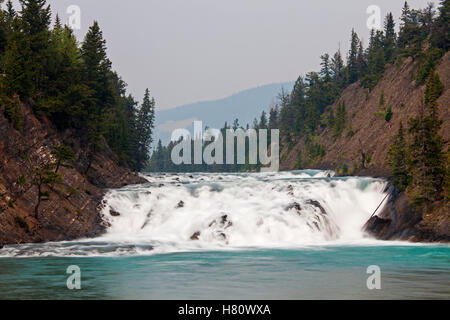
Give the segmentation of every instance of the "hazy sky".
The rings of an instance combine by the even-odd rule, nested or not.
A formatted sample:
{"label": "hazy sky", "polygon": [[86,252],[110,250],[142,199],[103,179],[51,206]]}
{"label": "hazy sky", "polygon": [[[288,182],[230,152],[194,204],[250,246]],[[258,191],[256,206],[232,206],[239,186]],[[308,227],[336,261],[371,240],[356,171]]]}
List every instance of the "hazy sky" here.
{"label": "hazy sky", "polygon": [[[129,85],[129,91],[140,100],[147,86],[161,109],[198,101],[221,98],[242,90],[269,83],[293,80],[300,75],[319,67],[319,56],[325,52],[334,53],[340,44],[342,52],[346,53],[352,26],[367,43],[369,31],[366,25],[367,17],[366,10],[369,5],[379,5],[383,17],[390,10],[398,20],[404,0],[306,0],[99,0],[49,0],[54,13],[58,12],[64,22],[70,16],[65,12],[70,5],[78,5],[81,10],[81,30],[75,32],[81,41],[93,20],[97,20],[104,33],[113,66]],[[425,7],[428,0],[409,0],[412,8]]]}

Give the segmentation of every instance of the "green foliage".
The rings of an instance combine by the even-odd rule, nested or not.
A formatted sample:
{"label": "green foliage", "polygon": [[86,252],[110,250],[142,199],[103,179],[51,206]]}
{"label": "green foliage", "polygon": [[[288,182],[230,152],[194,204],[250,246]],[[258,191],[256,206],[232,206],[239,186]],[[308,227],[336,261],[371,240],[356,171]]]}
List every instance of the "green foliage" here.
{"label": "green foliage", "polygon": [[357,55],[359,40],[357,33],[352,29],[350,45],[350,49],[348,55],[348,69],[347,67],[348,75],[348,79],[349,83],[352,83],[358,80],[358,72]]}
{"label": "green foliage", "polygon": [[306,146],[307,156],[308,154],[309,159],[313,161],[324,157],[326,153],[326,147],[323,145],[319,143],[319,139],[316,135],[312,137],[307,139]]}
{"label": "green foliage", "polygon": [[390,104],[386,110],[386,112],[384,118],[386,122],[388,122],[392,119],[393,115],[392,108]]}
{"label": "green foliage", "polygon": [[[406,2],[403,8],[399,33],[395,33],[395,23],[392,13],[387,13],[384,24],[384,30],[371,30],[369,43],[365,51],[356,32],[352,30],[350,41],[350,47],[347,57],[347,62],[345,66],[339,49],[330,60],[330,55],[326,53],[321,56],[321,68],[319,72],[310,72],[298,78],[290,95],[283,92],[285,98],[280,106],[280,135],[285,148],[292,145],[302,137],[316,134],[325,128],[329,128],[335,138],[341,135],[346,125],[345,107],[336,105],[334,110],[328,106],[334,105],[342,91],[347,85],[359,81],[361,86],[368,88],[370,92],[383,77],[387,64],[398,62],[401,58],[410,56],[418,60],[418,82],[424,81],[448,48],[448,32],[449,0],[444,0],[441,4],[439,17],[435,17],[434,10],[430,4],[425,10],[412,10]],[[383,100],[376,115],[387,122],[391,121],[393,117],[392,105],[386,105]],[[349,136],[353,132],[349,129]]]}
{"label": "green foliage", "polygon": [[20,107],[20,101],[19,101],[17,96],[12,97],[14,98],[8,98],[6,97],[2,99],[0,99],[0,102],[4,108],[3,111],[4,116],[12,123],[14,128],[22,132],[24,124],[24,119],[23,114]]}
{"label": "green foliage", "polygon": [[449,181],[448,160],[444,152],[444,144],[443,139],[439,134],[442,123],[442,121],[439,117],[437,100],[442,92],[442,84],[437,74],[432,70],[426,83],[425,98],[425,104],[421,109],[418,115],[409,121],[408,132],[410,136],[410,143],[407,142],[401,125],[399,131],[394,137],[389,152],[389,163],[392,169],[393,182],[400,191],[410,190],[413,200],[413,205],[420,208],[427,205],[432,202],[443,198],[445,186]]}
{"label": "green foliage", "polygon": [[334,121],[334,124],[332,128],[333,136],[334,137],[336,138],[340,136],[344,130],[346,126],[346,118],[347,114],[345,104],[343,103],[339,105],[337,105],[336,113],[336,117]]}
{"label": "green foliage", "polygon": [[147,162],[149,159],[149,146],[152,142],[152,131],[154,126],[155,110],[155,102],[153,98],[150,98],[150,94],[148,89],[146,89],[144,97],[143,102],[138,112],[136,122],[137,145],[136,168],[139,170],[146,166]]}
{"label": "green foliage", "polygon": [[75,154],[67,145],[63,144],[60,145],[55,147],[54,147],[52,151],[52,155],[56,158],[55,173],[57,173],[61,165],[62,166],[67,167],[71,167],[70,163],[74,162],[75,158]]}
{"label": "green foliage", "polygon": [[378,104],[379,111],[375,112],[375,116],[379,117],[377,118],[384,119],[387,123],[388,121],[389,123],[393,116],[392,107],[390,103],[386,109],[385,105],[384,92],[382,92],[379,99],[379,106]]}
{"label": "green foliage", "polygon": [[417,73],[417,83],[421,85],[425,84],[426,79],[427,79],[431,72],[433,70],[444,53],[442,49],[436,48],[431,47],[430,49],[425,52],[421,53],[418,58],[419,62]]}
{"label": "green foliage", "polygon": [[[133,97],[126,94],[126,83],[111,68],[111,62],[108,57],[106,43],[99,25],[95,20],[86,34],[83,42],[79,45],[71,29],[67,26],[62,26],[58,15],[54,27],[50,28],[51,15],[50,6],[46,4],[46,0],[20,0],[21,10],[17,13],[9,0],[5,10],[0,10],[0,98],[3,112],[18,130],[23,129],[23,116],[19,107],[21,103],[29,104],[38,117],[47,116],[60,131],[70,130],[79,137],[88,150],[88,171],[97,151],[104,149],[105,139],[111,149],[116,153],[120,163],[135,170],[140,170],[148,157],[152,131],[148,127],[152,128],[154,120],[154,100],[148,96],[146,104],[151,104],[150,112],[147,107],[139,114]],[[56,171],[60,168],[57,164]]]}
{"label": "green foliage", "polygon": [[443,150],[444,144],[443,139],[439,132],[443,121],[439,119],[437,99],[442,91],[442,84],[433,71],[427,81],[427,88],[425,94],[426,105],[421,110],[418,116],[410,120],[409,125],[409,132],[412,137],[412,142],[410,146],[411,158],[411,166],[413,174],[413,186],[415,190],[414,201],[419,206],[442,198],[444,186],[448,173],[446,163],[446,158]]}
{"label": "green foliage", "polygon": [[23,175],[21,175],[16,179],[16,183],[20,185],[25,185],[26,183],[26,179],[25,175],[21,174]]}
{"label": "green foliage", "polygon": [[395,24],[394,19],[392,13],[388,13],[385,19],[384,26],[384,30],[383,47],[385,55],[385,61],[390,62],[392,62],[395,53],[396,47],[396,41]]}
{"label": "green foliage", "polygon": [[392,169],[392,179],[393,183],[399,191],[403,191],[407,188],[411,181],[411,176],[410,169],[408,165],[409,162],[408,147],[405,137],[402,123],[400,123],[400,127],[398,132],[393,138],[391,146],[388,152],[389,158],[389,164]]}
{"label": "green foliage", "polygon": [[39,209],[40,205],[42,201],[49,200],[50,195],[50,191],[56,183],[62,183],[62,176],[58,173],[54,171],[56,166],[54,162],[49,162],[41,165],[35,168],[32,183],[34,185],[37,187],[37,202],[35,208],[35,218],[38,219]]}
{"label": "green foliage", "polygon": [[302,169],[304,166],[303,162],[302,155],[301,151],[298,151],[297,156],[297,158],[294,164],[294,168],[297,169]]}
{"label": "green foliage", "polygon": [[341,171],[343,176],[345,176],[349,174],[349,169],[347,164],[345,162],[342,167],[342,170]]}

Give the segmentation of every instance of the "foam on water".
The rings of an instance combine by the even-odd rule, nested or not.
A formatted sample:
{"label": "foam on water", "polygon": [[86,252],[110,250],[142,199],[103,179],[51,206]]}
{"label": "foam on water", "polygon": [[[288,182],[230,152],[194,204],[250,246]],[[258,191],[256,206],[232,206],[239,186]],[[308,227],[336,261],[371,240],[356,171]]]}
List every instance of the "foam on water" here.
{"label": "foam on water", "polygon": [[7,246],[0,251],[0,257],[11,256],[113,256],[153,254],[184,251],[259,248],[286,248],[325,245],[369,243],[361,228],[384,197],[385,181],[379,179],[355,177],[333,177],[334,173],[330,171],[303,170],[299,171],[272,173],[228,174],[144,174],[149,183],[108,191],[103,201],[102,216],[109,226],[105,235],[98,238],[69,242]]}

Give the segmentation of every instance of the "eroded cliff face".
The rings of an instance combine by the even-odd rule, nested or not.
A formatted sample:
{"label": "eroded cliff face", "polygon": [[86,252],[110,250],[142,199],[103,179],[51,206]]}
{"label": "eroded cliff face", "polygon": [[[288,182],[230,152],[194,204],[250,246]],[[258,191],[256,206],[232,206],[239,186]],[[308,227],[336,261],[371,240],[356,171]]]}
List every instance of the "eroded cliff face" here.
{"label": "eroded cliff face", "polygon": [[407,194],[397,192],[393,186],[388,185],[389,198],[382,211],[368,220],[364,227],[366,232],[371,235],[383,240],[401,240],[418,241],[441,242],[450,242],[450,218],[449,220],[450,208],[449,203],[445,201],[436,202],[421,210],[414,209],[411,205]]}
{"label": "eroded cliff face", "polygon": [[[339,137],[333,137],[332,131],[328,128],[323,129],[318,136],[319,143],[326,147],[326,152],[324,157],[313,162],[310,166],[312,168],[340,170],[345,164],[349,169],[349,174],[388,177],[391,173],[388,163],[388,151],[392,142],[392,138],[398,131],[401,121],[406,127],[409,119],[415,117],[423,103],[425,86],[419,86],[414,80],[417,64],[411,58],[407,58],[402,63],[391,66],[387,69],[382,80],[371,90],[361,87],[359,83],[354,83],[345,89],[336,105],[345,103],[347,114],[346,128]],[[437,203],[425,209],[423,215],[414,211],[409,205],[408,195],[395,193],[393,190],[388,204],[378,216],[386,221],[373,219],[368,227],[369,232],[381,239],[405,239],[421,241],[450,241],[450,210],[448,202]],[[436,68],[444,87],[444,91],[438,100],[440,117],[444,121],[440,133],[444,137],[445,150],[448,150],[450,135],[450,53],[447,53]],[[300,139],[291,150],[281,150],[281,169],[290,170],[295,168],[299,153],[304,154],[306,150],[304,139]],[[392,118],[389,122],[375,114],[379,111],[379,101],[382,94],[384,95],[384,106],[391,106],[393,114]],[[366,159],[363,166],[362,158]]]}
{"label": "eroded cliff face", "polygon": [[[143,179],[133,174],[129,170],[118,165],[115,155],[104,142],[101,150],[95,157],[86,175],[87,162],[86,147],[72,132],[59,133],[46,118],[38,119],[32,112],[30,107],[22,105],[21,108],[24,115],[24,129],[19,131],[0,113],[0,244],[66,240],[99,235],[105,229],[98,209],[105,188],[116,188],[127,184],[142,183]],[[71,167],[60,167],[59,172],[63,180],[44,190],[49,191],[48,199],[41,202],[39,206],[37,219],[35,215],[35,210],[38,199],[38,188],[33,182],[35,178],[35,169],[43,164],[53,161],[52,148],[63,144],[69,145],[76,154],[76,159]]]}
{"label": "eroded cliff face", "polygon": [[[396,134],[401,121],[407,127],[408,120],[417,115],[424,99],[425,86],[418,86],[414,80],[415,72],[417,66],[412,58],[404,59],[402,64],[389,67],[378,85],[370,91],[360,86],[359,82],[353,84],[344,90],[337,104],[345,103],[347,115],[346,128],[339,137],[335,138],[328,127],[319,133],[319,142],[326,147],[326,155],[314,163],[311,167],[322,168],[341,168],[344,163],[351,169],[356,165],[358,169],[353,173],[386,176],[390,175],[387,153],[391,143],[392,136]],[[444,90],[438,101],[439,105],[440,116],[443,121],[441,134],[444,138],[447,149],[449,143],[450,133],[450,53],[446,53],[436,70],[444,86]],[[289,170],[294,169],[298,156],[298,151],[303,152],[305,148],[304,140],[300,139],[296,145],[290,150],[282,150],[281,157],[281,169]],[[388,122],[374,114],[379,111],[379,100],[382,93],[384,94],[384,106],[392,106],[393,118]],[[370,155],[370,162],[365,164],[365,168],[361,168],[362,152],[368,157]]]}

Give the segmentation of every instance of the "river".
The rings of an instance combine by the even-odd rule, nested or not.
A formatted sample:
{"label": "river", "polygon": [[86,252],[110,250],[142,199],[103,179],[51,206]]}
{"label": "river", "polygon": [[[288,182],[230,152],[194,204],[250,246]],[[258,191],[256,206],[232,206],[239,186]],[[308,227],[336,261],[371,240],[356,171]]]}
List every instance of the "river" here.
{"label": "river", "polygon": [[[380,241],[370,238],[363,232],[362,227],[385,197],[385,180],[365,177],[335,177],[332,171],[303,170],[299,171],[269,173],[215,174],[209,173],[187,174],[143,174],[149,183],[108,191],[103,201],[102,215],[109,227],[104,235],[94,239],[36,244],[8,245],[0,250],[0,299],[318,299],[373,299],[450,298],[450,246],[446,244],[425,244],[394,241]],[[81,272],[81,290],[69,290],[66,285],[67,268],[72,265],[78,266]],[[369,266],[377,266],[380,271],[380,289],[369,289],[367,283]]]}

